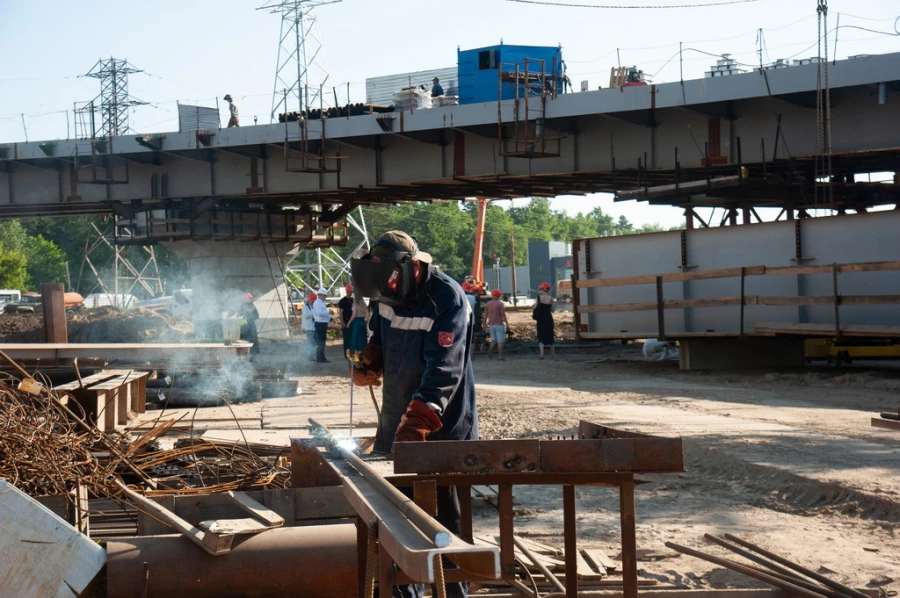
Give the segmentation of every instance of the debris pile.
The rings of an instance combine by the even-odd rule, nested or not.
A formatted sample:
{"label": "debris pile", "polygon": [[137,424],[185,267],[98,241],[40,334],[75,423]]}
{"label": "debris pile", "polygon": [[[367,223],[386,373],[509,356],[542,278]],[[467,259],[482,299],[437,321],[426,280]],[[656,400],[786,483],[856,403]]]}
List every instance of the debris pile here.
{"label": "debris pile", "polygon": [[[68,320],[68,340],[72,343],[97,343],[184,342],[191,328],[189,323],[185,324],[169,317],[144,310],[119,310],[109,306],[82,310]],[[43,319],[41,315],[25,315],[3,314],[0,318],[0,340],[4,343],[44,343]]]}

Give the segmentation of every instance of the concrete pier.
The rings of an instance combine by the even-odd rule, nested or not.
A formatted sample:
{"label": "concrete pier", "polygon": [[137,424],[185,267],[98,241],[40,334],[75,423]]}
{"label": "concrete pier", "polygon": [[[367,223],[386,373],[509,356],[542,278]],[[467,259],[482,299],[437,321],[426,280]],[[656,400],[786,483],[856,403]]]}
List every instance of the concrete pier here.
{"label": "concrete pier", "polygon": [[223,318],[233,317],[240,306],[246,293],[251,293],[260,316],[257,326],[260,339],[273,340],[289,338],[288,311],[288,294],[281,268],[287,254],[295,245],[291,243],[259,241],[227,241],[223,242],[177,241],[163,244],[189,262],[192,294],[192,316],[195,332],[211,338],[221,337],[223,332],[222,323]]}

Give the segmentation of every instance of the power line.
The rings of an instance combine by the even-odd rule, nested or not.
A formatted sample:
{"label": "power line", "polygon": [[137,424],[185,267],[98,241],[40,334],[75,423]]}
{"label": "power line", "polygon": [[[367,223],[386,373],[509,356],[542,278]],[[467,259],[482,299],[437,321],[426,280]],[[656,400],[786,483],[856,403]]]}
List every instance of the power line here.
{"label": "power line", "polygon": [[555,2],[544,0],[507,0],[505,1],[537,5],[574,8],[609,9],[672,9],[691,8],[712,7],[760,2],[762,0],[728,0],[717,2],[698,3],[673,5],[593,5],[569,3]]}

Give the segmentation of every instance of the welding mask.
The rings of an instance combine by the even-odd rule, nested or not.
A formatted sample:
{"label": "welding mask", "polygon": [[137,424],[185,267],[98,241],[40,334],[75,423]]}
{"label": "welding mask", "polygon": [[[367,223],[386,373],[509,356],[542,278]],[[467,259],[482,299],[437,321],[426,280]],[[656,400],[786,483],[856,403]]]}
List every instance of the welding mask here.
{"label": "welding mask", "polygon": [[415,279],[415,273],[412,261],[418,250],[410,251],[404,250],[388,240],[382,239],[373,244],[369,250],[361,249],[354,254],[350,262],[352,276],[355,290],[365,297],[393,306],[414,304],[418,299],[419,291]]}

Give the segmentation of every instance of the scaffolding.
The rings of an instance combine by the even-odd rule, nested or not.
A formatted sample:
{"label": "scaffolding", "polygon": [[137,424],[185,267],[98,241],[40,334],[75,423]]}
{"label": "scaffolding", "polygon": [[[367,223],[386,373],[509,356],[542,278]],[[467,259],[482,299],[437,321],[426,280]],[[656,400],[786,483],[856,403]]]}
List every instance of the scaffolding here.
{"label": "scaffolding", "polygon": [[346,219],[349,226],[360,234],[360,241],[344,258],[334,247],[305,249],[296,253],[285,265],[285,277],[292,299],[302,299],[308,293],[316,289],[324,289],[329,296],[334,296],[336,289],[351,282],[350,257],[362,249],[369,250],[370,244],[362,207],[357,207],[358,216],[348,215]]}
{"label": "scaffolding", "polygon": [[[559,157],[561,136],[558,132],[548,133],[546,122],[546,109],[547,99],[556,99],[562,80],[558,73],[560,67],[554,58],[548,73],[546,61],[537,59],[530,60],[526,59],[521,63],[502,63],[498,65],[498,147],[500,156],[524,158],[536,158]],[[513,107],[514,115],[513,124],[504,125],[502,114],[502,104],[505,90],[511,82],[514,89]],[[511,129],[512,135],[504,135],[504,129]]]}
{"label": "scaffolding", "polygon": [[[150,245],[141,245],[138,251],[144,262],[138,268],[135,264],[135,256],[130,257],[125,253],[132,251],[117,242],[119,236],[130,236],[129,230],[120,226],[110,230],[102,229],[94,221],[85,242],[85,252],[77,283],[79,289],[86,288],[82,285],[87,283],[85,269],[89,270],[88,279],[93,279],[93,284],[84,296],[92,295],[100,288],[105,296],[109,305],[116,307],[134,307],[130,303],[130,298],[135,296],[135,291],[144,298],[156,298],[164,294],[154,247]],[[101,265],[100,260],[105,252],[104,248],[112,253]],[[112,273],[104,276],[104,271],[108,271],[112,268]]]}

